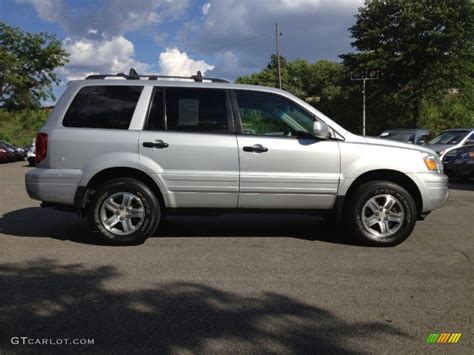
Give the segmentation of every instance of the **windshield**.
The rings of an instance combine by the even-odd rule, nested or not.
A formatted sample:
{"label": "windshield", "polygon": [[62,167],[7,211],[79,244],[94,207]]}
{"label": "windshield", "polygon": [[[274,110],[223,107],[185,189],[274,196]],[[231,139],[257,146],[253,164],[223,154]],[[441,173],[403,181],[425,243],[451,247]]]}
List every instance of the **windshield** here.
{"label": "windshield", "polygon": [[2,141],[1,139],[0,144],[4,145],[8,147],[12,147],[12,144],[9,143],[3,140]]}
{"label": "windshield", "polygon": [[429,144],[439,144],[454,145],[459,143],[469,132],[470,131],[465,130],[463,131],[446,131],[444,132],[440,135],[429,142]]}

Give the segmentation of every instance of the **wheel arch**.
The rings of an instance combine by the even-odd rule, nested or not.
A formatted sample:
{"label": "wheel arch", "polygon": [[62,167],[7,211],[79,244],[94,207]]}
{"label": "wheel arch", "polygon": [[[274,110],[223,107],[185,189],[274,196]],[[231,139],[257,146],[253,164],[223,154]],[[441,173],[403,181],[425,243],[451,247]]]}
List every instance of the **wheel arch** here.
{"label": "wheel arch", "polygon": [[420,218],[423,208],[423,202],[421,193],[415,182],[408,176],[400,171],[387,169],[379,169],[377,170],[372,170],[364,173],[357,177],[349,186],[344,196],[338,196],[336,207],[337,217],[342,219],[342,216],[345,204],[349,201],[359,186],[370,181],[381,180],[395,183],[407,190],[414,199],[417,211],[417,217]]}
{"label": "wheel arch", "polygon": [[146,173],[138,169],[129,167],[113,167],[111,168],[107,168],[98,172],[90,178],[86,186],[79,186],[76,192],[74,203],[77,211],[83,216],[84,216],[86,210],[90,199],[96,189],[104,183],[110,180],[118,178],[132,178],[140,181],[146,184],[154,192],[158,199],[161,207],[164,209],[166,207],[165,196],[158,185],[155,180]]}

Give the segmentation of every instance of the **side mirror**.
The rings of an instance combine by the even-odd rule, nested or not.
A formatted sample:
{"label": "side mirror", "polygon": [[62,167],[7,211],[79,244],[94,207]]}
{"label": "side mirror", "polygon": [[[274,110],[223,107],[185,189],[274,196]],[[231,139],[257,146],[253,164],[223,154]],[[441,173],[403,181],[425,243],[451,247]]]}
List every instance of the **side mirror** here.
{"label": "side mirror", "polygon": [[327,124],[321,121],[317,121],[317,119],[313,124],[313,135],[318,138],[324,139],[328,139],[330,136],[329,132],[329,128]]}
{"label": "side mirror", "polygon": [[418,145],[419,143],[421,145],[426,143],[426,140],[425,139],[421,139],[418,141]]}

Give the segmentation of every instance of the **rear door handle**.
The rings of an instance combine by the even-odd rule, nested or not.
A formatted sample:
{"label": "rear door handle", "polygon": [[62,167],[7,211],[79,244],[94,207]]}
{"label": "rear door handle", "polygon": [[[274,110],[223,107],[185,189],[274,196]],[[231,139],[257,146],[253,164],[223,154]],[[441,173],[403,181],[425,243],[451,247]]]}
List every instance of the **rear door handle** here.
{"label": "rear door handle", "polygon": [[158,148],[160,149],[169,147],[169,144],[164,142],[163,140],[156,140],[153,142],[143,142],[143,147],[148,148]]}
{"label": "rear door handle", "polygon": [[269,151],[267,150],[269,149],[265,147],[260,144],[256,144],[252,146],[244,146],[243,149],[246,152],[252,152],[261,153]]}

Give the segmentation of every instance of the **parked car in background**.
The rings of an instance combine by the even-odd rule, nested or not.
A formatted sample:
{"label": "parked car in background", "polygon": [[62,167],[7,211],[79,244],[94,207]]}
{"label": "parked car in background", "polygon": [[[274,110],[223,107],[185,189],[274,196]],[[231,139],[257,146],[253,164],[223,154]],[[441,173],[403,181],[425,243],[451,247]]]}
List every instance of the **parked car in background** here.
{"label": "parked car in background", "polygon": [[377,138],[387,139],[413,144],[425,144],[428,140],[430,136],[430,131],[425,129],[390,129],[392,130],[387,130],[381,133]]}
{"label": "parked car in background", "polygon": [[8,162],[16,161],[16,154],[15,150],[4,144],[0,142],[0,149],[2,149],[6,151],[6,157]]}
{"label": "parked car in background", "polygon": [[36,154],[35,143],[35,139],[33,139],[33,141],[29,148],[27,152],[27,160],[30,166],[35,166]]}
{"label": "parked car in background", "polygon": [[444,154],[451,150],[467,145],[474,145],[474,128],[461,128],[457,129],[450,129],[446,130],[438,136],[433,139],[424,146],[429,148],[436,152],[443,159]]}
{"label": "parked car in background", "polygon": [[451,178],[462,179],[469,179],[474,178],[474,145],[470,145],[450,150],[447,152],[445,154],[442,161],[444,166],[444,170],[446,174]]}
{"label": "parked car in background", "polygon": [[26,156],[26,152],[23,148],[19,147],[16,146],[4,140],[0,140],[0,143],[3,144],[8,147],[14,151],[16,160],[24,160]]}
{"label": "parked car in background", "polygon": [[7,151],[5,149],[1,148],[0,149],[0,163],[4,163],[8,161],[7,155]]}

